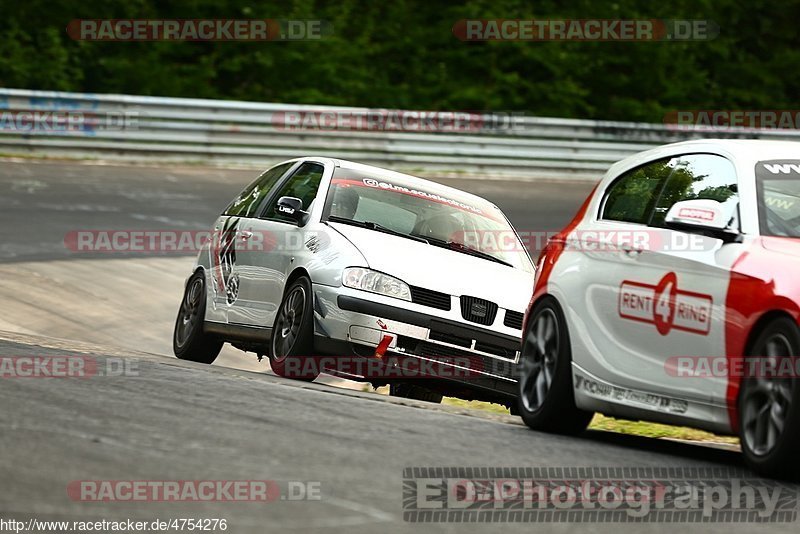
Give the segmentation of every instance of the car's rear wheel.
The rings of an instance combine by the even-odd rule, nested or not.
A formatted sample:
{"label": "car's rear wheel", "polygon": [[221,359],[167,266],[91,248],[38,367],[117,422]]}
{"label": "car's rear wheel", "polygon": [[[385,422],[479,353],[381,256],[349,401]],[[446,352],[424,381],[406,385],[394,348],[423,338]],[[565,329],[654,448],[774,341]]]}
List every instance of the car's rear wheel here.
{"label": "car's rear wheel", "polygon": [[575,434],[585,430],[592,418],[594,413],[579,409],[575,406],[571,367],[571,351],[566,322],[562,311],[555,299],[548,297],[536,304],[532,311],[522,348],[519,369],[519,387],[518,410],[524,422],[532,429],[569,434]]}
{"label": "car's rear wheel", "polygon": [[774,477],[797,479],[800,475],[800,459],[797,453],[800,448],[800,382],[795,374],[797,359],[800,354],[800,330],[795,322],[788,318],[779,318],[769,324],[761,331],[749,352],[748,374],[744,379],[740,390],[738,406],[741,447],[747,463],[758,473]]}
{"label": "car's rear wheel", "polygon": [[307,277],[301,276],[291,284],[285,293],[276,317],[272,332],[269,357],[272,370],[278,375],[282,377],[308,381],[312,381],[319,375],[319,371],[312,356],[313,348],[313,299],[311,282]]}
{"label": "car's rear wheel", "polygon": [[442,394],[414,384],[406,383],[392,383],[390,386],[390,395],[392,396],[406,398],[440,404],[444,396]]}
{"label": "car's rear wheel", "polygon": [[205,319],[206,301],[206,293],[205,276],[201,270],[192,276],[187,283],[175,325],[173,336],[173,351],[177,358],[201,363],[210,364],[214,362],[222,347],[223,341],[210,334],[205,333],[203,325]]}

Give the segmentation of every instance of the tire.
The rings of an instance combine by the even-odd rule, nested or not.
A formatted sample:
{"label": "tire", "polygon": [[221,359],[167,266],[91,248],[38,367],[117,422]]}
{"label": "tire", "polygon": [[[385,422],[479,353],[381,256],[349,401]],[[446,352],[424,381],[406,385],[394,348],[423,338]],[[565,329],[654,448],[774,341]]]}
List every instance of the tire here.
{"label": "tire", "polygon": [[176,320],[173,335],[173,352],[177,358],[200,363],[209,364],[213,363],[217,357],[223,345],[223,341],[216,337],[205,333],[203,327],[206,308],[206,286],[204,273],[200,271],[192,276],[187,283]]}
{"label": "tire", "polygon": [[396,397],[418,400],[437,404],[441,403],[443,396],[442,394],[413,384],[405,383],[392,383],[390,386],[390,395]]}
{"label": "tire", "polygon": [[[780,376],[757,371],[762,365],[755,365],[756,374],[743,378],[737,404],[739,416],[739,434],[742,451],[748,466],[761,475],[794,480],[800,479],[800,462],[797,452],[800,447],[800,379],[794,374]],[[785,317],[772,321],[760,332],[748,354],[748,358],[766,358],[776,363],[785,359],[790,359],[787,366],[792,370],[796,369],[796,360],[800,355],[800,329],[792,319]]]}
{"label": "tire", "polygon": [[303,276],[294,281],[285,293],[274,322],[270,344],[269,358],[271,367],[274,373],[281,377],[307,381],[313,381],[319,374],[319,370],[312,357],[313,349],[313,296],[311,283],[308,278]]}
{"label": "tire", "polygon": [[528,329],[524,338],[518,371],[519,381],[519,395],[517,409],[525,424],[532,429],[564,434],[577,434],[585,430],[593,416],[592,412],[579,409],[575,406],[571,364],[571,351],[566,321],[559,305],[552,297],[547,297],[537,304],[532,311]]}

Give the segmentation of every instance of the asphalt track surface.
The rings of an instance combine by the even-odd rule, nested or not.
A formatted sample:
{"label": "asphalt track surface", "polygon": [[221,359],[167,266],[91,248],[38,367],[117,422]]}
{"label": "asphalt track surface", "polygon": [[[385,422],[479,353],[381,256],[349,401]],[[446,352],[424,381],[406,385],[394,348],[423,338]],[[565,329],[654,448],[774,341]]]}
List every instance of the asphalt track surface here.
{"label": "asphalt track surface", "polygon": [[[171,356],[169,338],[183,280],[193,260],[187,256],[84,255],[64,248],[65,233],[83,229],[207,229],[214,217],[255,172],[197,167],[108,166],[26,161],[0,163],[0,356],[83,355],[104,362],[130,362],[126,375],[82,378],[0,379],[0,519],[83,520],[120,519],[225,518],[230,532],[467,532],[504,531],[653,532],[689,528],[699,532],[742,531],[797,532],[796,523],[766,525],[715,523],[692,524],[656,523],[608,524],[586,521],[577,523],[415,524],[403,521],[403,468],[432,466],[583,467],[742,467],[739,454],[706,446],[598,432],[572,438],[529,432],[517,418],[397,399],[325,384],[303,384],[274,377],[265,366],[231,348],[212,367],[180,361]],[[80,502],[67,495],[69,482],[82,480],[274,480],[284,495],[291,482],[310,482],[321,491],[319,500],[246,503]],[[551,231],[567,223],[591,188],[591,184],[468,180],[441,181],[486,196],[497,203],[521,231]]]}

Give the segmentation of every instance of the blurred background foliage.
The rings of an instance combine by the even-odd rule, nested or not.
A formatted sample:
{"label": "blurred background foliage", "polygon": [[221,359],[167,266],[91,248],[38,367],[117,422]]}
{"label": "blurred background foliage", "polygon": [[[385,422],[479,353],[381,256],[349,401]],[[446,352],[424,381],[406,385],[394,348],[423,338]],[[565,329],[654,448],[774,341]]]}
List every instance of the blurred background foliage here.
{"label": "blurred background foliage", "polygon": [[[800,0],[677,0],[660,3],[649,0],[620,0],[604,3],[586,0],[469,0],[459,3],[429,0],[379,2],[368,0],[258,2],[251,0],[131,0],[127,1],[27,0],[0,0],[4,9],[0,24],[0,86],[36,89],[414,109],[519,111],[544,116],[661,122],[668,112],[679,109],[797,109],[800,92],[800,39],[795,25],[800,18]],[[270,18],[323,19],[332,22],[335,34],[319,42],[81,42],[70,39],[64,30],[70,20],[85,18]],[[464,18],[618,18],[711,19],[720,26],[720,36],[709,42],[462,42],[452,35],[453,23]]]}

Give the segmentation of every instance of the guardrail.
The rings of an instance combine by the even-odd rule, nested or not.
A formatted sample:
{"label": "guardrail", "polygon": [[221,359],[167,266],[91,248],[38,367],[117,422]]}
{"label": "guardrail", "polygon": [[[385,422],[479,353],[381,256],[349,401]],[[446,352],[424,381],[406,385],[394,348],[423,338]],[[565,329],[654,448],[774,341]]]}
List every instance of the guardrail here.
{"label": "guardrail", "polygon": [[[465,128],[448,127],[433,131],[406,131],[402,128],[328,129],[290,125],[287,117],[318,117],[325,114],[353,117],[413,117],[416,112],[197,99],[0,89],[0,154],[36,154],[103,159],[212,162],[261,167],[278,160],[305,155],[331,156],[431,175],[457,173],[482,176],[513,176],[517,178],[558,178],[597,179],[614,162],[636,152],[665,143],[701,137],[758,137],[800,139],[798,132],[787,130],[762,130],[757,132],[727,133],[680,129],[661,124],[546,118],[507,114],[457,114]],[[42,128],[30,123],[31,111],[42,121]]]}

